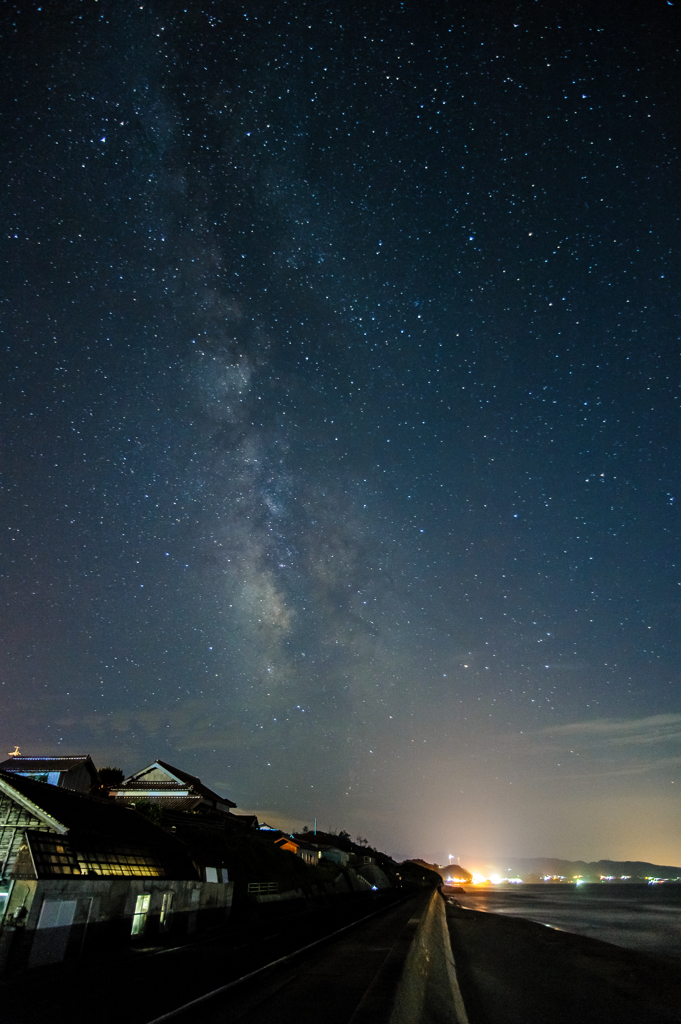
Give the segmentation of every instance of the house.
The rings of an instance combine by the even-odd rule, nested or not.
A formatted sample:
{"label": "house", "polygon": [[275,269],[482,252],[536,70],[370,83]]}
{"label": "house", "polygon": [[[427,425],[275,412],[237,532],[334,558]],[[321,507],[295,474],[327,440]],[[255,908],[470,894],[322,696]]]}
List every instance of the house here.
{"label": "house", "polygon": [[320,852],[321,860],[329,861],[337,864],[341,867],[346,867],[350,860],[350,855],[346,852],[336,847],[324,844],[317,845]]}
{"label": "house", "polygon": [[224,880],[221,865],[201,864],[198,870],[185,843],[123,804],[87,796],[17,774],[0,771],[0,973],[72,958],[93,951],[112,950],[144,936],[144,941],[160,942],[167,936],[174,941],[201,928],[223,923],[231,907],[232,885]]}
{"label": "house", "polygon": [[[231,823],[227,824],[227,818],[220,816],[195,815],[189,812],[180,812],[172,813],[164,811],[161,818],[161,826],[182,842],[190,857],[199,877],[205,882],[227,882],[229,878],[227,860],[228,836],[233,835]],[[242,826],[236,825],[233,832],[239,833],[243,831]]]}
{"label": "house", "polygon": [[82,793],[86,793],[99,786],[99,779],[96,767],[89,755],[52,755],[28,756],[15,753],[0,763],[0,770]]}
{"label": "house", "polygon": [[129,805],[139,801],[152,803],[170,811],[215,812],[228,815],[231,808],[236,807],[235,803],[217,794],[202,783],[200,779],[161,760],[157,760],[124,780],[121,784],[109,789],[109,797]]}
{"label": "house", "polygon": [[294,834],[293,840],[316,849],[319,853],[319,861],[331,861],[344,869],[351,861],[352,855],[331,842],[333,835],[321,832],[306,832]]}
{"label": "house", "polygon": [[304,862],[311,865],[318,864],[320,859],[320,851],[314,846],[308,843],[295,838],[278,830],[269,829],[264,833],[266,838],[281,849],[286,850],[301,858]]}
{"label": "house", "polygon": [[229,824],[234,824],[245,831],[252,832],[258,831],[260,827],[258,819],[256,815],[239,814],[229,813]]}

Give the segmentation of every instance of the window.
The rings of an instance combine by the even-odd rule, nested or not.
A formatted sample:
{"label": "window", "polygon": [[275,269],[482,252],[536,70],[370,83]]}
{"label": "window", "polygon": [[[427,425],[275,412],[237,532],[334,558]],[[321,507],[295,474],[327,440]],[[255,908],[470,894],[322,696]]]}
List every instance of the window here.
{"label": "window", "polygon": [[34,863],[39,878],[45,878],[59,876],[81,876],[81,869],[67,839],[47,832],[36,832],[31,833],[29,840]]}
{"label": "window", "polygon": [[142,894],[137,896],[132,923],[131,935],[142,935],[145,929],[147,916],[150,902],[150,894]]}
{"label": "window", "polygon": [[6,909],[13,884],[11,880],[7,879],[0,882],[0,926],[1,926],[4,913]]}
{"label": "window", "polygon": [[172,918],[173,892],[167,892],[163,894],[161,911],[160,913],[159,924],[161,931],[167,931],[170,927]]}
{"label": "window", "polygon": [[218,882],[218,870],[214,867],[206,867],[205,870],[206,882],[210,883],[214,882]]}
{"label": "window", "polygon": [[152,852],[129,847],[115,845],[102,841],[95,847],[89,847],[85,844],[79,844],[78,858],[82,873],[86,875],[144,877],[162,877],[164,873],[162,866]]}
{"label": "window", "polygon": [[164,872],[163,866],[153,851],[120,845],[103,838],[59,836],[46,832],[33,831],[27,834],[36,870],[39,878],[66,876],[92,876],[163,877]]}

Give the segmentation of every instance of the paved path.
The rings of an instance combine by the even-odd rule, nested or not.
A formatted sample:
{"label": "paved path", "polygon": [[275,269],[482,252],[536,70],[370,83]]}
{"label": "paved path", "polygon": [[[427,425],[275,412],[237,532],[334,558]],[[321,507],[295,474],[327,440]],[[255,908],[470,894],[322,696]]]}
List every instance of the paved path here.
{"label": "paved path", "polygon": [[[383,900],[368,900],[364,906],[349,906],[224,933],[221,937],[153,955],[115,957],[107,960],[87,960],[35,969],[0,985],[0,1020],[19,1024],[92,1024],[93,1016],[99,1024],[144,1024],[259,968],[380,907]],[[400,903],[390,903],[379,913],[278,967],[271,968],[177,1020],[177,1024],[193,1021],[257,1021],[276,1013],[278,1022],[295,1019],[297,1024],[324,1019],[324,1023],[386,1024],[406,955],[431,894],[422,892]]]}
{"label": "paved path", "polygon": [[319,1024],[320,1019],[326,1024],[388,1024],[404,961],[431,894],[423,893],[350,929],[341,936],[326,942],[265,973],[216,995],[168,1019],[168,1024],[225,1024],[239,1021],[250,1024]]}

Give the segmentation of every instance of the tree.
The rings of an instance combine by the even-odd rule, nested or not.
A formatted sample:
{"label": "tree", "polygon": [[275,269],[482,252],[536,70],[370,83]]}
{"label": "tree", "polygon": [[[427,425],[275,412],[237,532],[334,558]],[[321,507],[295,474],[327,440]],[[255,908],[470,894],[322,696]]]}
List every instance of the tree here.
{"label": "tree", "polygon": [[350,836],[348,832],[344,830],[341,830],[337,833],[334,845],[348,853],[352,852],[352,845]]}
{"label": "tree", "polygon": [[152,822],[157,825],[161,825],[162,819],[162,808],[156,803],[146,800],[138,800],[130,804],[137,812]]}
{"label": "tree", "polygon": [[118,767],[105,766],[98,769],[98,772],[101,783],[104,788],[114,787],[121,784],[125,777],[124,772]]}
{"label": "tree", "polygon": [[109,795],[109,789],[115,788],[121,784],[125,777],[124,772],[118,767],[105,766],[97,769],[98,779],[90,788],[90,795],[99,798],[107,798]]}

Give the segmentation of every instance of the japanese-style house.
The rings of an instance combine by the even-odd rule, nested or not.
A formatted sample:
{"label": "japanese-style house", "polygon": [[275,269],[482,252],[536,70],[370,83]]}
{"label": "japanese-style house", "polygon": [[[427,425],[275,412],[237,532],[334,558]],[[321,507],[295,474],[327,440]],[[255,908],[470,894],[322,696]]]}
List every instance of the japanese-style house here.
{"label": "japanese-style house", "polygon": [[99,786],[99,779],[96,767],[89,755],[61,755],[57,756],[47,755],[32,756],[22,755],[17,751],[0,764],[0,770],[78,792],[87,793]]}
{"label": "japanese-style house", "polygon": [[225,880],[221,866],[197,863],[200,858],[176,837],[132,809],[110,800],[94,798],[20,775],[0,771],[0,971],[37,966],[100,950],[115,948],[145,936],[145,941],[160,942],[172,932],[173,941],[201,928],[223,923],[231,907],[232,885]]}
{"label": "japanese-style house", "polygon": [[117,801],[132,804],[139,801],[152,803],[167,811],[215,812],[226,815],[230,813],[230,809],[236,807],[235,803],[211,790],[196,777],[161,760],[157,760],[127,778],[119,785],[109,789],[109,795]]}

